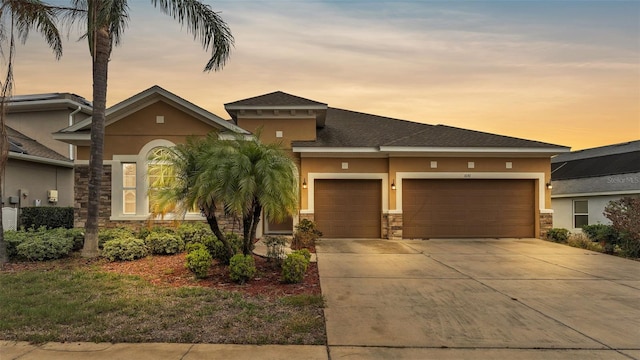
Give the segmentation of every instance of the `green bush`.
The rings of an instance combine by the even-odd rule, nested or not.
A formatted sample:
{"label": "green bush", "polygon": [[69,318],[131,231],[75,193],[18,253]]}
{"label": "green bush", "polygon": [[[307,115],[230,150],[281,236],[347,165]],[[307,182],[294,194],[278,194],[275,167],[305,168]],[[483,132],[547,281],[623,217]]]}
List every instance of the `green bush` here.
{"label": "green bush", "polygon": [[201,239],[204,238],[208,238],[214,236],[208,224],[200,222],[183,222],[177,227],[176,232],[183,240],[185,243],[196,242],[202,242]]}
{"label": "green bush", "polygon": [[569,237],[569,230],[562,228],[552,228],[547,232],[546,237],[549,240],[562,243],[566,242]]}
{"label": "green bush", "polygon": [[42,206],[40,207],[25,207],[21,209],[20,216],[20,225],[26,228],[36,228],[45,227],[49,229],[62,228],[68,229],[73,228],[74,216],[73,207],[62,207]]}
{"label": "green bush", "polygon": [[[213,258],[224,264],[229,264],[230,258],[222,242],[218,238],[213,238],[215,239],[210,250]],[[243,242],[242,237],[234,233],[226,233],[225,236],[227,240],[230,244],[232,248],[234,255],[242,252],[242,248]]]}
{"label": "green bush", "polygon": [[184,242],[179,236],[169,232],[151,232],[144,240],[145,244],[148,248],[151,254],[165,255],[172,254],[176,254],[182,252],[184,249]]}
{"label": "green bush", "polygon": [[298,249],[307,248],[315,245],[316,240],[323,235],[322,232],[317,229],[315,222],[311,221],[307,219],[302,219],[295,227],[296,231],[294,232],[292,241],[291,246],[292,249]]}
{"label": "green bush", "polygon": [[185,247],[186,252],[189,253],[201,249],[208,252],[206,246],[201,243],[187,243]]}
{"label": "green bush", "polygon": [[109,228],[107,229],[99,229],[98,236],[99,248],[103,248],[104,244],[108,241],[116,239],[122,239],[126,238],[135,237],[133,231],[127,228]]}
{"label": "green bush", "polygon": [[152,233],[164,233],[177,235],[177,231],[174,229],[170,227],[156,226],[152,226],[154,227],[143,227],[133,234],[137,238],[141,239],[145,239]]}
{"label": "green bush", "polygon": [[106,241],[104,244],[102,252],[102,256],[112,261],[120,260],[123,261],[129,261],[144,257],[148,255],[148,249],[143,240],[135,238],[132,235],[127,237],[123,237]]}
{"label": "green bush", "polygon": [[620,241],[620,235],[618,231],[611,225],[599,224],[595,224],[591,225],[586,225],[582,227],[582,230],[592,241],[600,243],[603,247],[605,253],[610,254],[614,254],[616,247]]}
{"label": "green bush", "polygon": [[4,232],[4,240],[6,244],[7,254],[10,259],[17,257],[17,246],[33,235],[34,231],[25,231],[23,230],[19,231],[15,231],[11,230]]}
{"label": "green bush", "polygon": [[567,242],[568,245],[574,247],[600,252],[604,252],[603,246],[598,243],[591,240],[585,234],[581,233],[577,233],[575,234],[571,234]]}
{"label": "green bush", "polygon": [[191,251],[186,255],[186,262],[185,267],[194,273],[195,277],[199,279],[206,278],[209,270],[212,264],[213,259],[210,253],[206,250],[202,244],[198,243],[194,243],[189,245],[191,247]]}
{"label": "green bush", "polygon": [[236,254],[230,260],[229,266],[230,274],[231,279],[242,284],[249,280],[253,279],[256,273],[256,269],[255,262],[254,258],[250,255]]}
{"label": "green bush", "polygon": [[294,253],[297,253],[303,255],[309,262],[311,259],[311,254],[309,250],[307,249],[302,249],[294,251]]}
{"label": "green bush", "polygon": [[274,261],[280,263],[285,256],[285,247],[287,242],[285,236],[265,236],[263,241],[267,248],[267,253],[266,255],[269,261]]}
{"label": "green bush", "polygon": [[33,261],[41,261],[61,258],[69,255],[74,246],[74,241],[73,237],[67,235],[67,230],[62,228],[51,230],[46,230],[42,227],[41,230],[33,232],[28,236],[19,244],[15,247],[17,257],[23,259]]}
{"label": "green bush", "polygon": [[[14,259],[18,258],[28,260],[43,260],[54,259],[66,256],[72,251],[79,250],[82,246],[84,238],[84,234],[82,229],[69,229],[59,228],[50,230],[43,226],[37,229],[32,228],[27,230],[22,229],[18,231],[4,231],[4,238],[7,248],[7,254],[10,259]],[[20,255],[18,252],[18,246],[26,242],[26,245],[22,245]],[[67,243],[71,243],[71,248],[67,249]]]}
{"label": "green bush", "polygon": [[306,254],[296,251],[292,253],[287,255],[282,264],[282,278],[284,282],[289,283],[300,283],[303,279],[309,264],[309,259],[304,255]]}

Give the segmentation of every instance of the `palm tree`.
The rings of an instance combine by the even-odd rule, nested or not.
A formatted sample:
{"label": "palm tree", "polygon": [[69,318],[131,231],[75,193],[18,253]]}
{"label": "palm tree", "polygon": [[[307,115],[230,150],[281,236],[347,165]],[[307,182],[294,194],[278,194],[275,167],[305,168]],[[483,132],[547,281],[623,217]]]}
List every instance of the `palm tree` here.
{"label": "palm tree", "polygon": [[[71,22],[86,17],[87,27],[86,35],[92,58],[93,86],[93,109],[91,131],[91,142],[89,164],[88,199],[88,212],[85,227],[85,240],[82,253],[86,258],[98,255],[98,225],[100,193],[103,174],[103,158],[105,127],[105,118],[108,76],[108,64],[112,49],[119,44],[128,20],[128,0],[72,0],[72,5],[79,10],[71,15]],[[205,66],[204,71],[218,70],[222,68],[228,58],[233,39],[228,27],[221,17],[208,6],[197,0],[151,0],[151,4],[183,24],[200,41],[204,49],[211,51],[211,57]]]}
{"label": "palm tree", "polygon": [[184,144],[153,153],[150,158],[152,162],[168,165],[159,167],[150,167],[150,176],[157,180],[151,185],[156,189],[153,193],[154,215],[162,215],[172,211],[179,216],[194,208],[198,208],[205,217],[212,231],[224,245],[230,257],[234,255],[232,248],[225,235],[219,228],[217,214],[222,211],[242,217],[243,231],[243,252],[246,256],[251,253],[260,217],[263,213],[270,219],[281,220],[295,212],[297,205],[297,169],[292,160],[283,152],[278,144],[264,145],[257,139],[246,139],[239,137],[234,140],[220,140],[215,132],[203,138],[191,138]]}
{"label": "palm tree", "polygon": [[[1,185],[8,156],[9,144],[5,125],[6,103],[11,96],[14,82],[13,73],[13,64],[15,56],[16,37],[25,43],[30,30],[35,29],[41,33],[53,51],[57,60],[62,56],[62,44],[59,32],[54,22],[57,14],[63,8],[53,7],[39,0],[2,0],[0,7],[0,43],[4,44],[8,40],[8,46],[2,52],[8,51],[7,60],[7,68],[3,83],[0,83],[0,182]],[[4,241],[2,221],[0,221],[0,266],[8,261],[6,245]],[[2,198],[2,190],[0,186],[0,198]]]}

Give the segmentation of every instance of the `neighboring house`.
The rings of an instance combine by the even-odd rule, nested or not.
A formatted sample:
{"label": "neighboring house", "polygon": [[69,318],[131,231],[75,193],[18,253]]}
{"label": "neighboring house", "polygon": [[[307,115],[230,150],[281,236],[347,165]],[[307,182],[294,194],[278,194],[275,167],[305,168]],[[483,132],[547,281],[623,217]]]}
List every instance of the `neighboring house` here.
{"label": "neighboring house", "polygon": [[7,105],[6,124],[19,132],[28,136],[43,145],[70,159],[74,158],[74,147],[66,143],[54,139],[51,134],[61,129],[72,125],[90,116],[92,112],[92,104],[85,99],[77,95],[69,93],[50,93],[46,94],[22,95],[12,97]]}
{"label": "neighboring house", "polygon": [[[53,139],[51,133],[85,118],[91,113],[91,104],[86,100],[76,95],[68,93],[50,93],[44,94],[13,96],[7,103],[6,116],[5,121],[9,138],[9,156],[2,183],[3,223],[7,225],[6,229],[14,227],[20,208],[30,206],[74,206],[73,187],[73,166],[74,146]],[[55,201],[55,192],[57,192],[57,200]]]}
{"label": "neighboring house", "polygon": [[[104,226],[130,225],[138,226],[149,219],[146,172],[149,152],[156,148],[184,142],[188,135],[203,135],[212,130],[249,134],[260,130],[262,142],[280,142],[298,166],[300,183],[300,211],[292,219],[279,224],[267,220],[260,226],[258,236],[267,233],[291,233],[296,222],[303,218],[314,219],[326,237],[357,238],[391,238],[538,237],[552,226],[552,214],[549,189],[551,156],[570,151],[567,147],[439,125],[429,125],[333,108],[324,103],[277,92],[224,104],[233,121],[226,121],[159,87],[155,86],[107,110],[105,149],[105,187],[100,223]],[[76,225],[82,226],[86,217],[86,191],[91,118],[55,133],[53,138],[77,145],[76,174]],[[188,219],[202,219],[199,214],[189,214]]]}
{"label": "neighboring house", "polygon": [[61,155],[31,138],[7,126],[9,145],[9,153],[2,184],[3,206],[3,224],[5,229],[15,229],[21,208],[33,206],[57,206],[68,207],[74,205],[73,178],[73,161]]}
{"label": "neighboring house", "polygon": [[580,231],[582,226],[601,223],[610,224],[609,220],[603,214],[605,206],[611,201],[627,196],[640,196],[640,140],[577,151],[558,155],[551,160],[552,166],[552,201],[554,212],[554,227],[568,229],[574,232]]}

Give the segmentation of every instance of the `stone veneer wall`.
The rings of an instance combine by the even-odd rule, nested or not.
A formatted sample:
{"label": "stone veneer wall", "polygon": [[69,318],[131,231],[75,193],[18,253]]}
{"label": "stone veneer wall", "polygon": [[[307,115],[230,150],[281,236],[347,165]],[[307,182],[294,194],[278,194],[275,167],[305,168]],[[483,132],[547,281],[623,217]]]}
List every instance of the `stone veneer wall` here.
{"label": "stone veneer wall", "polygon": [[[88,189],[89,169],[89,165],[75,165],[74,198],[74,226],[82,228],[85,227],[88,209]],[[100,227],[107,227],[111,212],[111,165],[104,165],[104,171],[100,195],[100,206],[98,223]]]}
{"label": "stone veneer wall", "polygon": [[388,214],[388,234],[387,238],[391,240],[401,240],[403,237],[403,214]]}
{"label": "stone veneer wall", "polygon": [[540,213],[539,222],[540,220],[540,232],[539,237],[542,239],[546,238],[546,235],[549,230],[553,227],[553,214],[551,213]]}

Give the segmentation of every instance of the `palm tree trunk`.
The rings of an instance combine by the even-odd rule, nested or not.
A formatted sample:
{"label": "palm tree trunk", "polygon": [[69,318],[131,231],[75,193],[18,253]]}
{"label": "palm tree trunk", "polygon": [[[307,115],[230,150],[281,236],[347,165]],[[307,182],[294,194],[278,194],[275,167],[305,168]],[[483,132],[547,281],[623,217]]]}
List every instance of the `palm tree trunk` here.
{"label": "palm tree trunk", "polygon": [[250,213],[247,226],[245,224],[244,245],[243,254],[248,255],[252,253],[254,246],[254,240],[256,237],[257,227],[259,223],[262,210],[262,207],[257,199],[254,199],[253,206],[253,211]]}
{"label": "palm tree trunk", "polygon": [[225,248],[227,252],[227,257],[225,263],[229,264],[228,263],[231,258],[235,255],[233,249],[228,241],[220,229],[217,219],[215,215],[215,211],[206,214],[206,220],[215,236],[221,241]]}
{"label": "palm tree trunk", "polygon": [[98,225],[100,202],[100,191],[102,187],[105,126],[105,120],[107,89],[108,63],[112,46],[108,27],[104,26],[94,30],[94,39],[95,43],[93,57],[93,110],[91,132],[91,140],[89,166],[88,199],[88,209],[85,230],[85,240],[82,252],[83,257],[94,257],[98,255]]}

